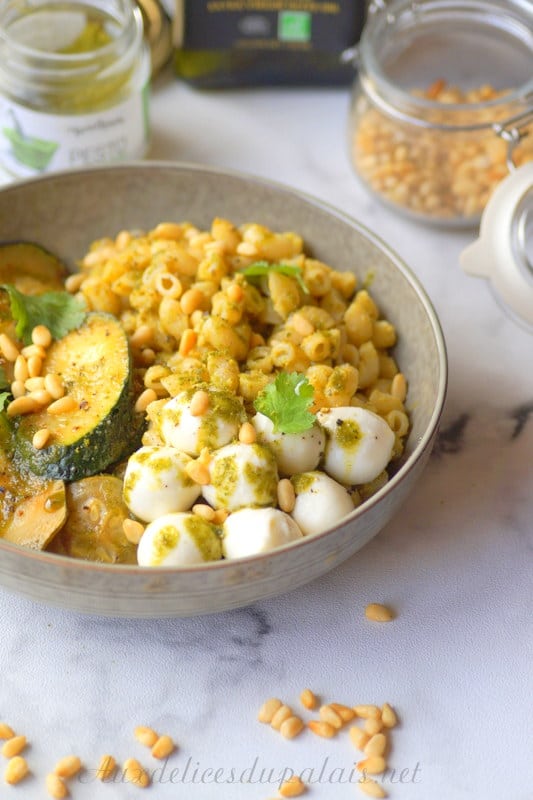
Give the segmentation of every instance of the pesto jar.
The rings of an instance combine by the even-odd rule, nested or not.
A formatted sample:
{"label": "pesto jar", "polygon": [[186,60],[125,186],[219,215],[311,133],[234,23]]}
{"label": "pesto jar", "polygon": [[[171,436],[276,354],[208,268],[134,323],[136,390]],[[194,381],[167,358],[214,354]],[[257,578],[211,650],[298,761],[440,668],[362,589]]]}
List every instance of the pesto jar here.
{"label": "pesto jar", "polygon": [[150,54],[143,37],[143,23],[140,9],[130,0],[38,0],[3,0],[0,9],[0,165],[15,177],[22,178],[58,170],[140,158],[146,153],[149,136],[148,98],[150,69]]}

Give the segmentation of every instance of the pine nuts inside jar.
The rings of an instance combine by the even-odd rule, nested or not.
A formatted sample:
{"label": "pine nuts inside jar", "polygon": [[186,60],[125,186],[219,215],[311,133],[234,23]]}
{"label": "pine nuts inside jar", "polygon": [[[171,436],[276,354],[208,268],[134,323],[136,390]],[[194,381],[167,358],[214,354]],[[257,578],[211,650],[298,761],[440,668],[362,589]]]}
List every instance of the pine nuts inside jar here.
{"label": "pine nuts inside jar", "polygon": [[[508,175],[510,161],[517,167],[533,159],[533,124],[527,112],[532,111],[533,53],[528,12],[519,0],[468,0],[459,5],[447,0],[391,0],[384,10],[371,12],[358,51],[358,75],[354,85],[349,125],[349,153],[356,172],[366,187],[391,207],[421,221],[465,227],[477,225],[483,210],[496,186]],[[512,120],[517,116],[525,120],[521,126]]]}

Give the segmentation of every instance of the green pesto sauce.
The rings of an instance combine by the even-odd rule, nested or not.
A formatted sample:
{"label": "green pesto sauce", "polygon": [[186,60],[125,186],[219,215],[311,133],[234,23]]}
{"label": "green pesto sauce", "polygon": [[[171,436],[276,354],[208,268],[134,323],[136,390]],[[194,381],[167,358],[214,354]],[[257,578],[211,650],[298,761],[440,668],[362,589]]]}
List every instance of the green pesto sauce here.
{"label": "green pesto sauce", "polygon": [[290,478],[292,484],[295,492],[297,495],[308,491],[311,487],[315,481],[316,477],[316,472],[307,472],[295,475]]}
{"label": "green pesto sauce", "polygon": [[335,439],[342,448],[352,450],[357,447],[362,438],[360,427],[354,420],[339,420],[335,430]]}
{"label": "green pesto sauce", "polygon": [[157,538],[154,543],[153,561],[154,565],[159,565],[174,548],[178,545],[180,537],[180,533],[178,529],[172,525],[168,525],[161,528],[157,534]]}
{"label": "green pesto sauce", "polygon": [[[214,449],[218,444],[218,421],[221,420],[228,424],[240,425],[246,418],[242,404],[236,396],[223,391],[208,389],[209,399],[209,406],[207,411],[200,419],[200,426],[198,432],[198,444],[200,448]],[[189,402],[199,388],[205,388],[202,386],[197,386],[186,391],[187,402]]]}
{"label": "green pesto sauce", "polygon": [[131,494],[135,487],[140,477],[140,472],[130,471],[125,480],[123,486],[123,497],[126,504],[130,505],[131,498]]}
{"label": "green pesto sauce", "polygon": [[244,470],[244,475],[247,482],[253,487],[255,496],[255,503],[260,506],[270,505],[274,503],[276,497],[278,477],[277,474],[277,463],[274,453],[267,447],[253,443],[252,447],[259,458],[266,462],[266,466],[257,466],[251,463],[247,463]]}
{"label": "green pesto sauce", "polygon": [[76,54],[88,52],[101,48],[112,41],[112,37],[108,33],[100,21],[88,21],[84,29],[81,33],[70,45],[59,50],[57,52],[63,54]]}
{"label": "green pesto sauce", "polygon": [[194,541],[204,560],[208,561],[219,560],[222,556],[221,538],[217,535],[215,527],[197,515],[189,515],[184,522],[184,528]]}
{"label": "green pesto sauce", "polygon": [[229,501],[235,490],[239,477],[237,465],[235,456],[226,456],[215,460],[211,478],[212,483],[216,489],[216,495],[217,503],[223,507],[227,506]]}

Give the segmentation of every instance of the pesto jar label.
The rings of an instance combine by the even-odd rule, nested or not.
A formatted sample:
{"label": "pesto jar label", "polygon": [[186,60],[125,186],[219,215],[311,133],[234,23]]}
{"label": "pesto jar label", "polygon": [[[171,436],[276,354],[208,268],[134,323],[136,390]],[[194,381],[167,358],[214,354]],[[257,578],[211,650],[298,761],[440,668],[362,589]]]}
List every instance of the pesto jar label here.
{"label": "pesto jar label", "polygon": [[182,5],[183,16],[182,39],[179,45],[190,49],[209,50],[247,49],[280,50],[316,50],[324,52],[338,53],[358,41],[364,18],[365,0],[341,0],[337,2],[330,0],[299,0],[291,2],[275,0],[186,0]]}
{"label": "pesto jar label", "polygon": [[82,167],[140,158],[145,154],[148,145],[149,133],[148,106],[148,85],[144,91],[135,93],[121,103],[102,111],[76,115],[60,115],[35,111],[6,98],[0,98],[0,165],[15,177],[24,178],[63,169]]}

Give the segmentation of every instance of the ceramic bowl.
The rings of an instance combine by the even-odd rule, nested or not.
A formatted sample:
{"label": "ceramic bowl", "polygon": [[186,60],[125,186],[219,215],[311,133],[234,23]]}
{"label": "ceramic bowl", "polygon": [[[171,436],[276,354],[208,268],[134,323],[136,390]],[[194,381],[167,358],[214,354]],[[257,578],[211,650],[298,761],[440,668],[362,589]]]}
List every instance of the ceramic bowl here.
{"label": "ceramic bowl", "polygon": [[428,459],[438,426],[446,391],[447,367],[445,346],[439,322],[428,298],[415,276],[389,247],[363,225],[324,203],[277,184],[249,176],[192,165],[148,162],[53,174],[0,189],[0,241],[27,240],[40,243],[73,266],[93,240],[126,229],[147,229],[164,220],[188,220],[202,228],[209,227],[214,216],[222,216],[236,223],[259,222],[276,230],[293,230],[303,235],[307,251],[339,270],[354,270],[360,277],[373,273],[372,291],[384,315],[394,323],[400,335],[395,354],[407,376],[412,427],[401,462],[387,485],[334,528],[259,556],[182,569],[103,565],[40,552],[34,552],[0,541],[0,585],[34,600],[81,612],[115,616],[140,617],[186,616],[211,613],[242,606],[288,591],[327,572],[360,549],[385,526],[414,487]]}

